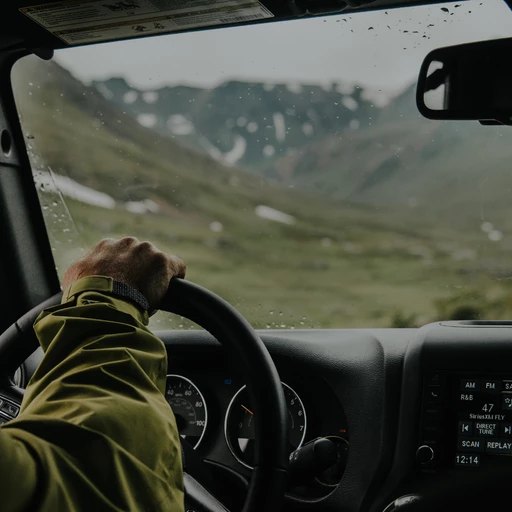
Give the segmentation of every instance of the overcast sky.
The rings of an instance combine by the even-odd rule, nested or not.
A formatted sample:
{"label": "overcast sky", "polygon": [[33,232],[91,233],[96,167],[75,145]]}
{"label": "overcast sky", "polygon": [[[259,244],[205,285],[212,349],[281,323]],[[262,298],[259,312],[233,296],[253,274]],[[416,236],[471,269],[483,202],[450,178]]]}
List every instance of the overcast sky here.
{"label": "overcast sky", "polygon": [[84,81],[122,75],[137,88],[152,89],[166,84],[185,83],[203,85],[212,85],[234,78],[310,83],[338,81],[355,82],[393,91],[414,80],[423,58],[432,48],[476,40],[512,36],[512,13],[502,0],[469,1],[444,4],[449,10],[448,14],[442,10],[443,5],[410,8],[295,21],[164,36],[71,49],[58,52],[56,59]]}

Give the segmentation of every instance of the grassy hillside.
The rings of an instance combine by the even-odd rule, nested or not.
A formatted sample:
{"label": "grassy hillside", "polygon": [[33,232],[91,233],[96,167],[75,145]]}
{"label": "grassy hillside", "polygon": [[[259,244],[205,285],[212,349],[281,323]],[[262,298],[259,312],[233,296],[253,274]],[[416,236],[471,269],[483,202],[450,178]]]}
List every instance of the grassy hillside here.
{"label": "grassy hillside", "polygon": [[369,204],[415,216],[420,220],[445,224],[446,220],[461,227],[479,230],[481,222],[487,220],[498,223],[502,229],[511,229],[512,177],[510,171],[512,159],[512,130],[508,127],[481,126],[476,122],[444,122],[427,120],[420,116],[415,105],[415,87],[411,87],[379,113],[378,117],[371,127],[333,136],[304,147],[299,154],[281,159],[274,172],[297,186],[338,200]]}
{"label": "grassy hillside", "polygon": [[[286,186],[276,186],[262,179],[224,166],[142,126],[91,88],[84,86],[55,64],[28,59],[15,70],[15,90],[39,188],[42,208],[48,225],[57,266],[61,274],[72,260],[102,237],[132,235],[155,242],[162,249],[179,254],[189,263],[189,278],[215,291],[233,303],[257,328],[368,326],[408,325],[459,314],[461,306],[488,316],[503,317],[511,315],[506,277],[510,272],[508,239],[489,248],[481,232],[453,230],[449,225],[439,228],[415,218],[377,210],[372,206],[341,206],[337,198],[310,197]],[[55,192],[52,180],[64,175],[89,188],[106,193],[116,201],[113,208],[97,207]],[[255,209],[264,204],[294,217],[294,224],[284,224],[256,216]],[[155,213],[138,214],[128,210],[130,203],[149,200],[159,207]],[[154,327],[182,324],[162,314],[154,319]]]}

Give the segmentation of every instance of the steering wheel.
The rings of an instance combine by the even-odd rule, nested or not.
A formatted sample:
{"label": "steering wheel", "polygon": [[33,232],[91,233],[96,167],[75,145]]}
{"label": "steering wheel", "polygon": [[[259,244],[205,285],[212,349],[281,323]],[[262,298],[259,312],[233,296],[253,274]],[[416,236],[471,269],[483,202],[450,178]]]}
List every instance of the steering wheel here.
{"label": "steering wheel", "polygon": [[[243,373],[254,410],[255,440],[255,463],[243,512],[272,512],[280,510],[286,487],[288,455],[287,450],[287,409],[280,379],[269,353],[259,337],[247,321],[228,303],[213,293],[195,284],[173,277],[160,309],[188,318],[212,334],[234,357]],[[60,303],[63,294],[59,293],[32,309],[0,335],[0,376],[5,377],[13,373],[39,346],[33,327],[34,322],[43,309]],[[185,474],[186,509],[198,512],[226,512],[226,508],[190,475]]]}

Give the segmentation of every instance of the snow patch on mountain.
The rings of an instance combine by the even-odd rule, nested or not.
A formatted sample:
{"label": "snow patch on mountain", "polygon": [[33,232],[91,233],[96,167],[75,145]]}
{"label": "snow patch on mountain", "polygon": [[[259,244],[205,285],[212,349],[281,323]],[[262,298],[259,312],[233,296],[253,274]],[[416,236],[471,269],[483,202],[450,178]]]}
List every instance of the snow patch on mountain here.
{"label": "snow patch on mountain", "polygon": [[286,86],[289,91],[296,94],[300,94],[302,92],[303,88],[302,84],[298,83],[290,83],[286,84]]}
{"label": "snow patch on mountain", "polygon": [[314,133],[314,128],[312,124],[308,122],[306,122],[302,124],[302,130],[305,135],[309,137],[313,135]]}
{"label": "snow patch on mountain", "polygon": [[148,113],[144,113],[137,116],[137,120],[141,126],[143,126],[147,128],[152,128],[156,126],[158,121],[158,117],[154,114]]}
{"label": "snow patch on mountain", "polygon": [[114,93],[104,84],[103,83],[99,83],[97,87],[97,89],[105,98],[110,100],[111,99],[114,97]]}
{"label": "snow patch on mountain", "polygon": [[252,121],[247,124],[246,128],[249,133],[255,133],[258,129],[258,123]]}
{"label": "snow patch on mountain", "polygon": [[186,117],[181,114],[175,114],[171,115],[167,121],[167,126],[171,132],[176,135],[182,135],[180,136],[188,135],[193,133],[195,129],[193,123]]}
{"label": "snow patch on mountain", "polygon": [[263,149],[263,154],[267,157],[273,157],[276,152],[276,150],[274,146],[270,145],[266,145]]}
{"label": "snow patch on mountain", "polygon": [[295,217],[265,205],[260,205],[255,208],[255,215],[263,219],[270,220],[275,222],[279,222],[284,224],[293,225],[296,221]]}
{"label": "snow patch on mountain", "polygon": [[239,135],[234,138],[235,139],[233,147],[229,152],[223,154],[223,159],[226,164],[230,165],[234,165],[244,156],[247,146],[247,142],[245,138]]}
{"label": "snow patch on mountain", "polygon": [[286,135],[286,128],[285,119],[282,113],[274,113],[273,118],[275,130],[276,139],[280,142],[284,142]]}
{"label": "snow patch on mountain", "polygon": [[136,102],[138,98],[138,94],[137,91],[131,90],[125,93],[124,92],[123,99],[124,103],[128,104],[132,104]]}
{"label": "snow patch on mountain", "polygon": [[156,91],[146,91],[141,94],[141,96],[143,101],[149,104],[153,104],[157,102],[159,97],[159,93]]}
{"label": "snow patch on mountain", "polygon": [[352,111],[358,110],[357,109],[359,105],[357,101],[353,98],[349,96],[344,96],[342,100],[342,104],[347,108]]}
{"label": "snow patch on mountain", "polygon": [[34,173],[34,182],[47,194],[59,195],[93,206],[112,210],[118,206],[124,206],[127,211],[138,214],[153,213],[158,213],[161,207],[154,201],[150,199],[146,199],[139,201],[118,202],[111,196],[105,193],[84,185],[68,177],[51,172],[41,170]]}
{"label": "snow patch on mountain", "polygon": [[151,213],[158,213],[160,209],[158,204],[152,200],[147,199],[140,201],[129,201],[124,204],[125,208],[132,213],[140,214]]}
{"label": "snow patch on mountain", "polygon": [[36,185],[43,185],[46,193],[61,194],[72,199],[94,206],[110,209],[116,208],[116,200],[107,194],[83,185],[68,177],[45,171],[39,171],[33,174]]}

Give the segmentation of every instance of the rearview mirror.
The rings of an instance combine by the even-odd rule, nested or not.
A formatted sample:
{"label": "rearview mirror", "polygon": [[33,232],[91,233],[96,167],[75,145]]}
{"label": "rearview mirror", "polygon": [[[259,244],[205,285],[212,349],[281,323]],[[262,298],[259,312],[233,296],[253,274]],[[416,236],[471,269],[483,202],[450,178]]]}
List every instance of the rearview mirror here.
{"label": "rearview mirror", "polygon": [[418,109],[422,115],[429,119],[454,120],[478,120],[483,124],[501,124],[512,125],[512,67],[510,63],[512,56],[512,38],[508,38],[441,48],[433,51],[425,58],[420,71],[416,97]]}

